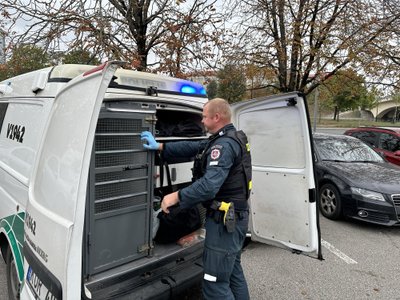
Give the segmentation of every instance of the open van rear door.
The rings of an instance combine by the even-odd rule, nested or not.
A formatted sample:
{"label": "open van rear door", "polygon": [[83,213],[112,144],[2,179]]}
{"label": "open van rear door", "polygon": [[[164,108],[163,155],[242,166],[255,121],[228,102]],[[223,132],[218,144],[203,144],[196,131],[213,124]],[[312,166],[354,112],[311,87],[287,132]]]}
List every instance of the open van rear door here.
{"label": "open van rear door", "polygon": [[233,116],[233,122],[237,128],[243,130],[248,137],[252,158],[252,189],[250,197],[250,207],[251,213],[250,224],[252,240],[309,253],[316,252],[320,258],[320,237],[316,201],[311,132],[305,99],[297,93],[290,93],[270,97],[240,102],[232,106]]}
{"label": "open van rear door", "polygon": [[84,73],[70,81],[56,96],[43,136],[29,186],[29,198],[26,212],[24,253],[25,257],[25,283],[23,293],[31,293],[35,299],[81,299],[81,289],[82,247],[86,195],[89,167],[95,130],[103,98],[117,68],[120,63],[107,63]]}

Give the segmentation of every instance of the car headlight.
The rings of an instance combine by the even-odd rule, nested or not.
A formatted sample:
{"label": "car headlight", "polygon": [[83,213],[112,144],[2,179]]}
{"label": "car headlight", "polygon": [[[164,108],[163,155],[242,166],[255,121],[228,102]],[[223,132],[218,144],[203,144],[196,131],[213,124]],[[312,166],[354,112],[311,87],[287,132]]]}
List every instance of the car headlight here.
{"label": "car headlight", "polygon": [[372,191],[360,188],[352,187],[351,186],[351,190],[353,194],[359,195],[366,198],[379,201],[385,201],[385,200],[382,194]]}

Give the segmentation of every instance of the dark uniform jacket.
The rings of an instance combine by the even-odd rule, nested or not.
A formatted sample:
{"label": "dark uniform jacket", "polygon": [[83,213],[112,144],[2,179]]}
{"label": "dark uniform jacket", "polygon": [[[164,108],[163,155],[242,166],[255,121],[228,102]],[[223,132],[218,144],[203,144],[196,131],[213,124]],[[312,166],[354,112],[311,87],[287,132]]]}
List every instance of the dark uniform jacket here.
{"label": "dark uniform jacket", "polygon": [[[242,148],[238,142],[225,135],[229,131],[236,131],[235,127],[230,123],[212,136],[209,140],[195,141],[185,141],[166,143],[164,147],[163,155],[165,159],[172,158],[187,157],[195,157],[198,152],[206,147],[208,142],[212,140],[205,153],[204,169],[204,174],[189,186],[180,190],[179,195],[180,204],[182,208],[189,208],[201,202],[204,204],[211,200],[215,199],[217,195],[227,178],[232,175],[231,171],[241,158]],[[247,209],[247,201],[246,201],[239,207],[235,204],[240,210]],[[244,179],[238,184],[245,190],[247,184]],[[230,199],[222,199],[222,200],[230,202]],[[218,138],[214,137],[219,134]]]}

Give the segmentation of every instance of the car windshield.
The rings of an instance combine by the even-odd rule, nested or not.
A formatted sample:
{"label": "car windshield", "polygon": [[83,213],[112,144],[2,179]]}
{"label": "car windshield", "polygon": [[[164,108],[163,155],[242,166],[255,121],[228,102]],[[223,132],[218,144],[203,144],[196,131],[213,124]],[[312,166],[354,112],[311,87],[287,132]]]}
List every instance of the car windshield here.
{"label": "car windshield", "polygon": [[331,137],[323,137],[314,138],[315,143],[319,154],[322,160],[336,161],[353,162],[383,162],[383,159],[372,149],[362,142],[356,139],[346,138],[337,137],[337,138],[329,136]]}

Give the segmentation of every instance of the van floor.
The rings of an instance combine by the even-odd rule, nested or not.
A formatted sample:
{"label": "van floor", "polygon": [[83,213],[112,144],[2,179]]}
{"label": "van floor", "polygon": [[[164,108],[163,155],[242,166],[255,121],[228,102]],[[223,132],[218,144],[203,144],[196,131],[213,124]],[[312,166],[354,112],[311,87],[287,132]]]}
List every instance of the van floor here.
{"label": "van floor", "polygon": [[170,262],[176,262],[180,260],[186,260],[191,257],[191,254],[198,253],[199,249],[202,249],[204,240],[203,238],[198,238],[191,241],[189,245],[181,246],[175,243],[165,244],[154,244],[153,252],[152,255],[146,256],[136,260],[91,276],[85,283],[88,287],[93,285],[95,286],[105,281],[109,280],[114,281],[113,278],[121,278],[134,277],[142,274],[148,271],[151,271],[158,268],[158,266],[162,267]]}

